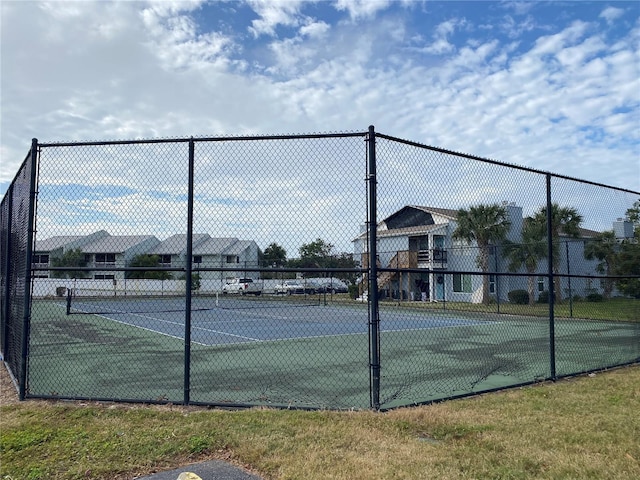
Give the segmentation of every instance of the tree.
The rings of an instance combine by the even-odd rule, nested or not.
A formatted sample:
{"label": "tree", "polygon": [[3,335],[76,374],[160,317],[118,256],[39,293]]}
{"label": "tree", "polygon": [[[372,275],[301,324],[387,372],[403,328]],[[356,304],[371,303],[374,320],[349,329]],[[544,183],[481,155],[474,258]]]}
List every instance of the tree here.
{"label": "tree", "polygon": [[[596,268],[598,272],[602,273],[607,277],[611,275],[617,259],[617,254],[619,246],[615,236],[615,232],[612,230],[599,233],[590,241],[585,246],[584,255],[586,259],[591,260],[596,259],[600,261]],[[610,298],[613,287],[613,282],[609,278],[605,278],[604,283],[604,298]]]}
{"label": "tree", "polygon": [[[560,238],[561,234],[573,238],[578,238],[580,234],[580,226],[583,219],[576,209],[571,207],[562,207],[554,203],[551,209],[551,232],[553,251],[552,266],[554,274],[559,275],[560,253]],[[547,236],[547,207],[542,207],[532,218],[544,236]],[[562,289],[560,280],[556,280],[554,288],[556,301],[560,302],[562,299]]]}
{"label": "tree", "polygon": [[[354,259],[352,254],[347,253],[341,253],[331,257],[331,264],[327,267],[334,268],[354,269],[357,267],[357,263]],[[341,280],[351,284],[355,283],[356,279],[358,275],[354,272],[344,271],[346,272],[338,272],[334,275]]]}
{"label": "tree", "polygon": [[[81,268],[86,267],[87,261],[83,252],[78,248],[74,249],[68,250],[60,257],[55,257],[50,260],[53,267],[76,268]],[[88,278],[88,273],[81,270],[63,270],[65,271],[54,270],[52,273],[52,277],[57,278]]]}
{"label": "tree", "polygon": [[316,240],[307,244],[304,244],[300,247],[299,252],[301,258],[316,258],[327,257],[331,256],[334,247],[332,244],[328,243],[318,237]]}
{"label": "tree", "polygon": [[329,265],[334,246],[320,238],[317,238],[316,240],[307,244],[303,244],[299,249],[300,258],[298,264],[299,268],[327,268]]}
{"label": "tree", "polygon": [[285,265],[287,260],[287,253],[285,249],[281,246],[274,242],[265,249],[262,256],[263,264],[266,267],[274,266],[277,267],[281,267]]}
{"label": "tree", "polygon": [[[275,269],[284,267],[287,263],[287,252],[283,247],[273,241],[263,252],[259,250],[259,257],[260,265],[266,268],[271,268]],[[277,278],[278,274],[275,270],[272,272],[263,272],[262,275],[264,279]]]}
{"label": "tree", "polygon": [[[619,279],[616,283],[619,290],[624,294],[640,299],[640,278],[636,277],[640,274],[640,236],[636,235],[635,240],[626,240],[622,242],[620,251],[617,256],[615,265],[612,270],[612,275],[629,276],[628,278]],[[640,229],[636,229],[637,234]],[[630,276],[636,276],[635,278]]]}
{"label": "tree", "polygon": [[635,231],[640,227],[640,199],[634,202],[633,206],[626,211],[626,219],[634,224]]}
{"label": "tree", "polygon": [[[173,278],[171,273],[166,271],[156,270],[144,271],[130,271],[126,272],[126,277],[130,279],[146,279],[167,280]],[[158,268],[160,259],[158,255],[146,254],[141,254],[134,257],[129,264],[130,267],[147,267]]]}
{"label": "tree", "polygon": [[471,242],[475,241],[478,247],[477,265],[483,271],[482,304],[488,304],[490,300],[489,291],[489,278],[486,274],[489,270],[490,246],[503,240],[506,236],[510,227],[510,223],[507,219],[506,209],[498,204],[486,205],[481,205],[471,207],[467,210],[459,209],[457,216],[457,227],[453,234],[454,239],[461,239]]}
{"label": "tree", "polygon": [[616,281],[617,288],[624,294],[636,298],[640,298],[640,278],[636,277],[640,274],[640,200],[634,202],[633,207],[626,211],[626,219],[634,224],[634,237],[630,239],[626,239],[621,242],[615,265],[612,269],[613,275],[626,276],[630,277],[621,279]]}
{"label": "tree", "polygon": [[[358,266],[350,253],[336,253],[334,250],[334,245],[318,237],[315,241],[302,245],[299,249],[300,258],[298,259],[289,261],[288,264],[293,267],[304,268],[348,269],[353,269]],[[344,272],[336,272],[335,276],[341,280],[352,283],[356,280],[356,274],[346,271]]]}
{"label": "tree", "polygon": [[513,272],[519,270],[523,265],[529,275],[527,278],[527,289],[529,298],[528,303],[532,306],[535,302],[535,279],[539,260],[547,257],[547,245],[542,235],[539,227],[530,216],[524,219],[521,243],[517,243],[506,240],[503,251],[509,260],[508,269]]}

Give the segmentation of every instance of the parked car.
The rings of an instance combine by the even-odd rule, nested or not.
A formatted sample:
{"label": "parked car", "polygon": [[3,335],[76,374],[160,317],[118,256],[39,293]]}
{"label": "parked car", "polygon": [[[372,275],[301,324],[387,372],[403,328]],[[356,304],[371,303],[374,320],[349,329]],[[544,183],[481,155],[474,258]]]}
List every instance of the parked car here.
{"label": "parked car", "polygon": [[305,289],[304,285],[297,281],[289,280],[282,282],[284,283],[275,286],[274,291],[275,294],[285,294],[289,295],[294,294],[305,294]]}
{"label": "parked car", "polygon": [[323,293],[328,293],[332,294],[341,293],[348,293],[348,289],[347,285],[340,281],[333,280],[333,281],[322,282],[318,284],[318,292]]}
{"label": "parked car", "polygon": [[227,281],[227,283],[223,286],[222,291],[223,294],[239,294],[244,295],[248,294],[261,295],[262,291],[261,285],[255,282],[250,278],[236,278]]}
{"label": "parked car", "polygon": [[304,289],[304,293],[308,294],[313,295],[320,292],[321,291],[321,287],[318,283],[310,281],[308,281],[303,284]]}

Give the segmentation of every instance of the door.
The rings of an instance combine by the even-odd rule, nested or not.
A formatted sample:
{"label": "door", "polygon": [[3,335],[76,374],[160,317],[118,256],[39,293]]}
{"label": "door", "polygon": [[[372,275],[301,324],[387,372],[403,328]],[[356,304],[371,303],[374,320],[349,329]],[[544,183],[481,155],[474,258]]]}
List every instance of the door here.
{"label": "door", "polygon": [[444,283],[445,279],[444,274],[436,274],[434,275],[435,279],[435,299],[439,301],[443,301],[445,299],[444,292],[445,292],[444,287]]}

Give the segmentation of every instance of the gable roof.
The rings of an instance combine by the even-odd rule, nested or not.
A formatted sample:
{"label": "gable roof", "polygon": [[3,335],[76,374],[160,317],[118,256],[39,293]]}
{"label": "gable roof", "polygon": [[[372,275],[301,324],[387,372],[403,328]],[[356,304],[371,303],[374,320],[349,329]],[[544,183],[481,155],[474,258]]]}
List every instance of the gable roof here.
{"label": "gable roof", "polygon": [[[458,210],[412,205],[407,205],[402,208],[378,223],[377,228],[377,236],[414,236],[429,233],[446,226],[452,221],[456,221]],[[353,240],[353,241],[366,237],[367,231],[365,230]]]}
{"label": "gable roof", "polygon": [[228,247],[228,249],[223,253],[230,255],[239,254],[243,252],[252,245],[256,242],[249,240],[238,240],[238,241]]}
{"label": "gable roof", "polygon": [[[424,225],[401,228],[388,230],[382,230],[377,232],[377,237],[410,236],[414,236],[423,235],[429,233],[434,233],[439,230],[447,228],[447,224],[433,224],[431,225]],[[366,231],[365,233],[360,236],[366,235]]]}
{"label": "gable roof", "polygon": [[102,230],[86,235],[76,235],[56,236],[41,240],[36,240],[35,245],[35,252],[52,252],[61,248],[64,250],[78,248],[83,250],[86,245],[100,239],[110,237],[110,235],[106,230]]}
{"label": "gable roof", "polygon": [[150,242],[154,240],[158,243],[159,242],[154,236],[148,235],[126,235],[122,236],[116,235],[112,235],[107,237],[99,239],[86,245],[81,249],[85,253],[122,253],[144,242]]}
{"label": "gable roof", "polygon": [[237,238],[212,238],[210,237],[193,248],[193,255],[215,255],[220,254],[228,248],[239,241]]}
{"label": "gable roof", "polygon": [[[187,249],[187,234],[176,234],[163,241],[149,252],[151,254],[169,255],[186,253]],[[192,242],[193,244],[192,249],[196,249],[201,244],[212,238],[207,234],[193,234]]]}
{"label": "gable roof", "polygon": [[41,240],[37,240],[35,244],[35,251],[46,251],[44,252],[55,250],[59,248],[63,247],[68,244],[77,241],[85,236],[79,236],[56,236]]}
{"label": "gable roof", "polygon": [[425,206],[407,205],[386,218],[380,222],[379,227],[383,226],[389,229],[405,228],[411,226],[430,225],[438,223],[446,223],[457,218],[457,210],[434,208]]}
{"label": "gable roof", "polygon": [[453,220],[457,219],[458,213],[459,210],[455,209],[451,209],[439,208],[424,206],[412,206],[413,208],[420,209],[426,212],[433,213],[447,217]]}

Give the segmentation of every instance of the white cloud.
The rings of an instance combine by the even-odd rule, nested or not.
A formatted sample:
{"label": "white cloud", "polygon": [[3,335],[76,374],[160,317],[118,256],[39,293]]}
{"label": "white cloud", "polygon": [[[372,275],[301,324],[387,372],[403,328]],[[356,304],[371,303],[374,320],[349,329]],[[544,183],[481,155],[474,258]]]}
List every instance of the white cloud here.
{"label": "white cloud", "polygon": [[575,21],[567,28],[566,28],[559,33],[538,38],[532,52],[538,55],[542,56],[550,54],[554,54],[567,46],[576,42],[583,37],[589,27],[588,23],[581,21]]}
{"label": "white cloud", "polygon": [[198,34],[196,24],[192,18],[184,14],[176,14],[173,8],[167,8],[165,4],[160,4],[160,8],[150,7],[143,10],[141,16],[148,33],[148,39],[146,43],[152,51],[160,59],[163,66],[169,69],[198,68],[205,66],[217,65],[223,68],[227,61],[225,49],[231,46],[231,40],[218,32],[211,32],[204,34]]}
{"label": "white cloud", "polygon": [[370,18],[376,15],[377,12],[384,10],[389,6],[391,0],[335,0],[335,8],[339,11],[347,11],[352,21],[364,18]]}
{"label": "white cloud", "polygon": [[299,13],[302,0],[250,0],[249,3],[255,12],[261,18],[252,21],[252,25],[249,30],[257,37],[261,35],[275,35],[275,28],[280,25],[289,26],[298,26],[300,23]]}
{"label": "white cloud", "polygon": [[465,25],[465,20],[463,19],[454,18],[441,23],[436,27],[434,33],[432,34],[433,42],[424,47],[423,51],[429,54],[440,55],[452,52],[456,50],[455,45],[449,42],[449,37],[458,29]]}
{"label": "white cloud", "polygon": [[600,18],[604,18],[609,25],[613,24],[614,22],[624,14],[624,9],[609,6],[603,10],[600,14]]}
{"label": "white cloud", "polygon": [[321,21],[314,21],[316,22],[311,22],[306,25],[303,25],[300,29],[300,34],[312,38],[320,38],[324,36],[331,28],[331,26],[325,22]]}
{"label": "white cloud", "polygon": [[[215,30],[202,3],[77,2],[58,8],[34,2],[2,2],[2,129],[0,182],[12,178],[35,136],[42,141],[99,140],[202,135],[292,133],[363,130],[372,122],[379,132],[467,153],[631,188],[638,188],[640,81],[639,25],[637,18],[619,17],[636,26],[611,33],[600,29],[596,14],[562,22],[537,17],[534,6],[507,28],[482,29],[471,16],[427,14],[418,28],[411,16],[425,13],[396,7],[387,2],[342,2],[320,6],[333,11],[325,19],[320,8],[307,8],[306,2],[278,2],[249,2],[259,20],[237,18],[233,29]],[[356,215],[342,212],[353,198],[346,190],[310,194],[319,184],[317,172],[329,177],[344,168],[337,163],[322,171],[326,158],[296,169],[284,161],[285,154],[270,158],[273,175],[266,170],[258,177],[243,170],[232,176],[222,172],[205,184],[211,194],[198,200],[215,204],[217,196],[236,201],[249,193],[256,196],[278,195],[251,213],[287,223],[299,216],[301,241],[310,241],[323,234],[317,220],[341,210],[340,229],[359,221]],[[173,192],[184,179],[182,165],[151,170],[131,159],[109,172],[111,157],[82,165],[74,175],[81,176],[89,171],[102,181],[135,189],[135,177],[148,178],[164,192]],[[130,195],[131,206],[120,213],[135,216],[148,201],[154,216],[181,210],[171,198],[152,199],[137,191]],[[215,207],[227,224],[237,215],[251,224],[248,212],[225,202]],[[52,184],[69,177],[62,165],[43,172]],[[104,199],[91,205],[105,214],[118,211],[116,203]],[[363,189],[363,172],[357,164],[347,177]],[[277,234],[278,226],[257,226],[265,240]],[[406,179],[408,185],[428,185],[428,178]],[[157,156],[165,161],[182,156],[165,151]],[[174,230],[180,221],[166,218],[167,231]],[[290,198],[301,199],[301,204],[286,210]],[[148,220],[139,220],[141,230],[148,228]],[[239,234],[251,231],[238,225]]]}
{"label": "white cloud", "polygon": [[536,25],[534,20],[532,16],[528,16],[523,20],[517,20],[509,15],[503,17],[501,24],[500,22],[499,28],[506,32],[509,38],[513,39],[518,38],[525,32],[529,32],[535,29]]}

